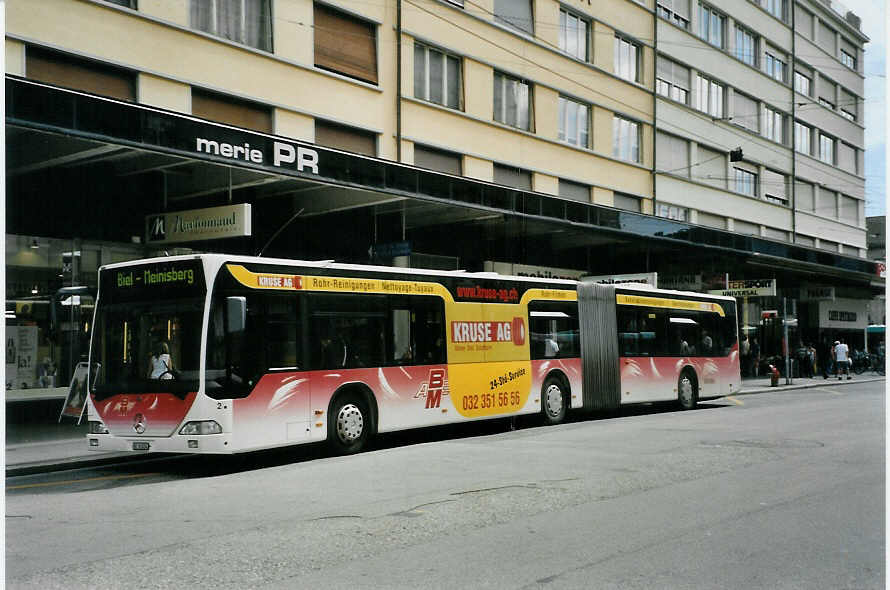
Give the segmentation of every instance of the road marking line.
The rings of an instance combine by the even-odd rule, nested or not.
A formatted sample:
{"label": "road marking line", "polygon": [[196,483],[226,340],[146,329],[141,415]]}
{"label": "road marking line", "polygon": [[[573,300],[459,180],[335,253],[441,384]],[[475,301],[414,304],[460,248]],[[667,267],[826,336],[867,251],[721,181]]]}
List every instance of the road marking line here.
{"label": "road marking line", "polygon": [[731,396],[726,396],[725,399],[726,399],[737,405],[742,406],[745,404],[741,401]]}
{"label": "road marking line", "polygon": [[46,482],[30,484],[26,484],[17,486],[8,486],[6,490],[24,489],[29,488],[71,484],[74,483],[89,482],[114,479],[127,479],[158,475],[158,473],[146,473],[142,474],[121,475],[111,476],[105,476],[85,479],[69,480],[54,482]]}

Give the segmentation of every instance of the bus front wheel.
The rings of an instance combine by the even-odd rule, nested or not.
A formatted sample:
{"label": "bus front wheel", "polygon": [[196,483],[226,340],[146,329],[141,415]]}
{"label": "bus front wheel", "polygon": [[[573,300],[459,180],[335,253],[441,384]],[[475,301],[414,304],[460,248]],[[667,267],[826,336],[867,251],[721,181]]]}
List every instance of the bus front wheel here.
{"label": "bus front wheel", "polygon": [[542,411],[545,424],[549,425],[561,423],[564,419],[566,415],[566,396],[561,381],[554,377],[550,377],[545,382],[542,388]]}
{"label": "bus front wheel", "polygon": [[368,441],[371,427],[371,414],[367,403],[361,396],[354,393],[339,396],[332,406],[328,424],[328,439],[334,451],[340,454],[352,454],[361,451]]}
{"label": "bus front wheel", "polygon": [[682,372],[678,381],[678,399],[681,409],[686,410],[694,409],[696,407],[698,395],[697,388],[697,383],[693,373],[687,369]]}

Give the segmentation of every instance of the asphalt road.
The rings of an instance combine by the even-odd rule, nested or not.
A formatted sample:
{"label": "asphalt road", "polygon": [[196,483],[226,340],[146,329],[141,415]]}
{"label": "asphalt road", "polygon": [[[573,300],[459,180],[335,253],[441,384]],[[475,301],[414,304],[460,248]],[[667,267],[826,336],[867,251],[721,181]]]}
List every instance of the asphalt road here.
{"label": "asphalt road", "polygon": [[868,589],[885,587],[884,382],[727,398],[687,413],[640,408],[551,427],[524,427],[511,432],[501,423],[387,437],[378,449],[353,457],[328,457],[316,446],[220,461],[199,457],[165,459],[94,470],[7,479],[6,528],[6,582],[8,588],[545,588],[613,588]]}

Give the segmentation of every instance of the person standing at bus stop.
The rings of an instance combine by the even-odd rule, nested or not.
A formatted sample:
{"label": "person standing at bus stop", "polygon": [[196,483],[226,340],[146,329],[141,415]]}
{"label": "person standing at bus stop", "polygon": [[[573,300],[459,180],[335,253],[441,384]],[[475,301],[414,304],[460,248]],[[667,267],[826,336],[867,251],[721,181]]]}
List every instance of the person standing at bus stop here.
{"label": "person standing at bus stop", "polygon": [[849,372],[850,366],[849,353],[849,349],[842,339],[840,341],[836,341],[834,349],[835,353],[834,355],[837,369],[837,379],[842,380],[841,373],[843,372],[847,379],[851,379],[851,376]]}

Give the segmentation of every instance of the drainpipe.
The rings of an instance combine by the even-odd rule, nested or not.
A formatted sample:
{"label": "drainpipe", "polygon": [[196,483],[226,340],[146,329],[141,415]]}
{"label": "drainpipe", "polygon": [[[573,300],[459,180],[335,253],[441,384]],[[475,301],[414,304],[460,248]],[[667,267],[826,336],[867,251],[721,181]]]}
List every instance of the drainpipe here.
{"label": "drainpipe", "polygon": [[397,57],[396,106],[397,127],[396,131],[397,151],[397,161],[402,162],[402,148],[401,144],[402,134],[401,99],[402,91],[402,42],[401,38],[402,34],[402,0],[396,0],[397,12],[397,24],[396,28],[397,40],[396,47]]}
{"label": "drainpipe", "polygon": [[792,141],[792,171],[791,194],[792,225],[791,242],[792,244],[796,243],[796,148],[795,143],[796,139],[795,128],[796,106],[796,97],[794,85],[794,77],[796,58],[795,3],[791,1],[791,32],[792,38],[791,69],[791,107],[792,119],[790,127],[790,133]]}
{"label": "drainpipe", "polygon": [[656,85],[657,71],[658,27],[658,18],[657,11],[653,13],[654,31],[653,37],[654,41],[654,46],[653,83],[651,92],[653,99],[653,141],[652,188],[652,194],[653,216],[657,216],[657,175],[656,171],[657,167],[657,123],[658,119],[657,114],[657,93],[655,89]]}

